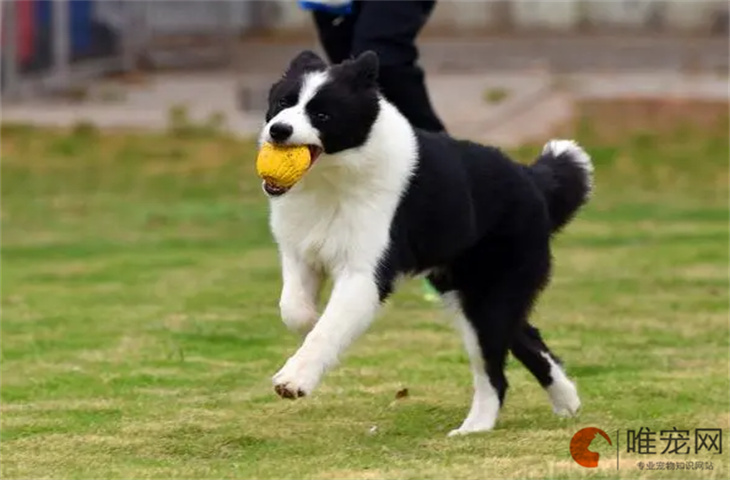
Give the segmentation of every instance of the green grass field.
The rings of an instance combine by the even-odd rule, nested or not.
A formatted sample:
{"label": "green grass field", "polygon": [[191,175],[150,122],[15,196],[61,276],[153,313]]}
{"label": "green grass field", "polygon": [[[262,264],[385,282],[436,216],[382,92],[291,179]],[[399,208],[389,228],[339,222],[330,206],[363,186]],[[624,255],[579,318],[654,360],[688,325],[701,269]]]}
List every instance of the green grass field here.
{"label": "green grass field", "polygon": [[[611,105],[591,106],[572,130],[595,158],[597,190],[591,203],[555,242],[556,270],[533,318],[578,385],[584,406],[579,418],[567,420],[553,416],[545,394],[522,366],[509,360],[510,391],[495,431],[457,439],[445,436],[464,419],[471,399],[471,380],[465,352],[446,314],[422,300],[419,282],[406,282],[371,329],[311,397],[294,402],[276,397],[269,379],[297,346],[297,338],[284,329],[277,312],[280,283],[277,255],[267,227],[267,205],[254,173],[252,144],[195,127],[177,128],[167,134],[100,133],[86,125],[64,132],[5,125],[2,134],[2,478],[327,478],[727,478],[730,413],[728,294],[728,106],[633,112]],[[625,453],[625,429],[723,428],[723,454],[643,455]],[[592,447],[604,457],[597,470],[574,464],[567,447],[574,432],[587,425],[601,428],[614,438],[613,447],[598,439]],[[637,461],[713,461],[713,471],[641,471]],[[541,148],[536,143],[513,152],[521,161],[530,161]],[[620,429],[620,471],[615,471],[615,430]],[[396,400],[396,393],[405,387],[410,395]]]}

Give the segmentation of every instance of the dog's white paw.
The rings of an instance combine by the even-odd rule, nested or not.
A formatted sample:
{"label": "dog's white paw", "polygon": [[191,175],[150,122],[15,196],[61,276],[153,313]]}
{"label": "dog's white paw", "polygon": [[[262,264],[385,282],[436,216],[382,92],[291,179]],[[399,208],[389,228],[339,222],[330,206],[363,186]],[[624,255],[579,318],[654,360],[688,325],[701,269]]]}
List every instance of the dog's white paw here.
{"label": "dog's white paw", "polygon": [[546,388],[548,394],[555,414],[562,417],[574,417],[579,411],[581,404],[575,385],[567,376],[561,366],[546,352],[540,352],[550,366],[550,375],[554,381]]}
{"label": "dog's white paw", "polygon": [[473,405],[469,414],[460,427],[451,431],[448,435],[450,437],[474,433],[490,431],[493,429],[496,423],[499,406],[498,400],[497,402],[489,402],[482,404]]}
{"label": "dog's white paw", "polygon": [[576,416],[581,406],[581,402],[574,384],[568,378],[557,378],[547,389],[552,405],[554,413],[559,416],[568,418]]}
{"label": "dog's white paw", "polygon": [[281,398],[294,399],[309,395],[316,387],[321,377],[323,368],[316,362],[303,360],[299,357],[295,356],[290,358],[282,368],[274,375],[272,381],[276,392]]}
{"label": "dog's white paw", "polygon": [[494,427],[494,422],[465,422],[457,429],[451,430],[448,435],[448,437],[460,436],[475,433],[491,431]]}

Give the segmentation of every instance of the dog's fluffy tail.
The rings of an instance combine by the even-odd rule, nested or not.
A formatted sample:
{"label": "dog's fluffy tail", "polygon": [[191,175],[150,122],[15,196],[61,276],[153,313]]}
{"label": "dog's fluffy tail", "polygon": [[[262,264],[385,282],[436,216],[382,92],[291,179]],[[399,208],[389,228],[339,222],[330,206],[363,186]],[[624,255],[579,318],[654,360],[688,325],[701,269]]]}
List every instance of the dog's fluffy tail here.
{"label": "dog's fluffy tail", "polygon": [[534,180],[545,197],[552,225],[552,231],[557,232],[569,222],[582,205],[586,203],[590,197],[592,188],[593,165],[589,156],[577,143],[571,140],[551,140],[544,147],[542,152],[534,164],[529,167]]}

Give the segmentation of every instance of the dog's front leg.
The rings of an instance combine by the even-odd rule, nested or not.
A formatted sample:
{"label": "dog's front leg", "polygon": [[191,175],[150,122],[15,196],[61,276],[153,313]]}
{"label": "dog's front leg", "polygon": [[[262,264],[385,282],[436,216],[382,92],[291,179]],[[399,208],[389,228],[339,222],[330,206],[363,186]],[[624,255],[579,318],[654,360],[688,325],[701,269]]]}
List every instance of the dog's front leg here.
{"label": "dog's front leg", "polygon": [[294,398],[310,394],[319,383],[324,373],[336,363],[339,357],[350,344],[368,328],[379,306],[379,296],[374,274],[370,272],[347,272],[337,277],[329,302],[322,316],[308,335],[299,349],[273,377],[273,381],[276,392],[284,398]]}
{"label": "dog's front leg", "polygon": [[282,320],[289,329],[302,334],[306,334],[312,329],[318,318],[316,303],[322,281],[322,273],[293,254],[281,252],[283,285],[279,304]]}

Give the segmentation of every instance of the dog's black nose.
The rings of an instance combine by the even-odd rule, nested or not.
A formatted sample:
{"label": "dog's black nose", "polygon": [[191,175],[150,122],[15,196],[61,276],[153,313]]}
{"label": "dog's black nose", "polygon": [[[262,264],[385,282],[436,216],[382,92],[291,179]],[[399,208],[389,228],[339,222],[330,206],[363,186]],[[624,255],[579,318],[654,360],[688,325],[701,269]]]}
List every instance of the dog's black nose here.
{"label": "dog's black nose", "polygon": [[270,136],[273,141],[278,142],[283,142],[287,140],[293,133],[293,129],[291,125],[283,123],[277,122],[270,126],[269,131]]}

